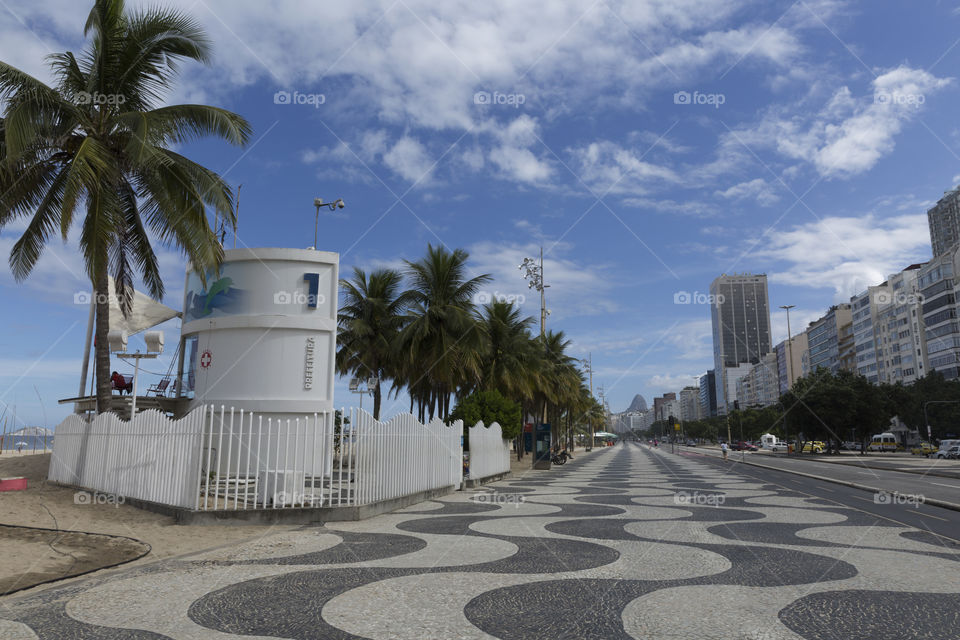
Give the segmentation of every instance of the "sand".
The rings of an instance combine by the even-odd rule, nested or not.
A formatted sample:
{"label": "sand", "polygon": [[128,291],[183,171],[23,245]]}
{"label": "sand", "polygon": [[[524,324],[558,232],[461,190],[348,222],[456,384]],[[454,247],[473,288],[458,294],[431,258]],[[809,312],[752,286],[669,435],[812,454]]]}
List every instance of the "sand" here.
{"label": "sand", "polygon": [[[149,554],[134,562],[145,563],[263,537],[270,534],[300,528],[294,525],[254,525],[232,524],[201,526],[177,526],[172,518],[126,505],[96,504],[74,504],[74,489],[47,484],[45,480],[51,454],[22,455],[5,452],[0,458],[0,477],[24,476],[28,478],[28,490],[0,493],[0,523],[4,524],[98,533],[131,538],[150,546]],[[74,563],[51,550],[48,544],[49,535],[15,534],[5,527],[0,527],[0,593],[7,591],[1,585],[17,582],[18,587],[26,583],[27,573],[39,573],[49,580],[53,571],[63,570],[67,576],[77,574],[78,566],[66,571]],[[84,536],[65,536],[54,544],[55,549],[82,557],[84,570],[99,566],[106,566],[140,554],[132,552],[143,548],[134,543],[120,543],[107,538],[83,541]]]}

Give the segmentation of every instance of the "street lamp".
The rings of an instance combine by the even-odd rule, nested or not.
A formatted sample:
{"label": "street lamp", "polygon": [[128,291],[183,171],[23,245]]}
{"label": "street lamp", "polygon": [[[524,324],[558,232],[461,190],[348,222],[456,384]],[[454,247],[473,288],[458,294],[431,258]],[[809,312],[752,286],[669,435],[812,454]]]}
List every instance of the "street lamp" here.
{"label": "street lamp", "polygon": [[315,236],[314,249],[317,250],[318,240],[318,230],[319,212],[321,207],[326,207],[333,211],[339,208],[341,209],[345,207],[344,199],[340,198],[330,203],[325,203],[322,198],[314,198],[314,205],[316,209],[315,228]]}
{"label": "street lamp", "polygon": [[954,400],[932,400],[924,402],[924,418],[927,429],[928,438],[928,442],[932,447],[932,433],[931,428],[927,414],[927,407],[929,404],[954,403],[960,403],[960,401]]}
{"label": "street lamp", "polygon": [[[592,377],[593,373],[592,364],[592,352],[588,352],[588,359],[581,359],[580,362],[582,363],[584,372],[589,373],[589,380],[591,399],[593,399],[593,384]],[[590,429],[591,435],[589,443],[585,450],[592,451],[594,436],[594,429],[592,415],[590,419]]]}
{"label": "street lamp", "polygon": [[545,329],[545,319],[549,312],[545,306],[545,289],[550,287],[544,283],[543,260],[543,250],[541,246],[539,256],[539,264],[536,259],[528,257],[524,258],[522,263],[517,268],[524,271],[523,279],[528,280],[528,287],[538,291],[540,295],[541,308],[540,321],[540,335],[543,336]]}
{"label": "street lamp", "polygon": [[[795,382],[793,368],[792,345],[792,334],[790,326],[790,320],[789,311],[796,306],[794,305],[781,305],[780,308],[786,311],[788,334],[788,343],[787,347],[788,351],[788,392]],[[787,437],[787,450],[789,455],[789,432],[786,427],[786,411],[784,417],[784,425]]]}
{"label": "street lamp", "polygon": [[379,379],[377,376],[373,376],[365,380],[358,378],[352,378],[349,383],[349,391],[360,395],[360,408],[362,411],[362,396],[368,394],[373,395],[374,391],[379,384]]}

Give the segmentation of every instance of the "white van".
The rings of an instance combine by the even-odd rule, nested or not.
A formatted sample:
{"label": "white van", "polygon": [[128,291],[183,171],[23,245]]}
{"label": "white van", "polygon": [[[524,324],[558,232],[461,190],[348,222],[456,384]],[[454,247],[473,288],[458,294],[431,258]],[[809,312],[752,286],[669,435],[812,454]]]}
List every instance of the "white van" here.
{"label": "white van", "polygon": [[779,448],[785,448],[782,443],[779,442],[777,436],[767,433],[760,436],[761,448],[775,451]]}
{"label": "white van", "polygon": [[895,435],[891,432],[886,432],[872,436],[871,444],[867,447],[869,451],[884,451],[893,452],[897,450],[899,444]]}

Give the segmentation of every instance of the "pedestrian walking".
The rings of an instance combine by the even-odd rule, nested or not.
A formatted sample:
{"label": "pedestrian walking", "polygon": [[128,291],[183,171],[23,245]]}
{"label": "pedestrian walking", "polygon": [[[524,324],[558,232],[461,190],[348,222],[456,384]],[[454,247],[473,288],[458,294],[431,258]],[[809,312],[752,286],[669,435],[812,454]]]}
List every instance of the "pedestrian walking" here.
{"label": "pedestrian walking", "polygon": [[725,462],[728,458],[728,447],[725,441],[721,445],[722,458]]}

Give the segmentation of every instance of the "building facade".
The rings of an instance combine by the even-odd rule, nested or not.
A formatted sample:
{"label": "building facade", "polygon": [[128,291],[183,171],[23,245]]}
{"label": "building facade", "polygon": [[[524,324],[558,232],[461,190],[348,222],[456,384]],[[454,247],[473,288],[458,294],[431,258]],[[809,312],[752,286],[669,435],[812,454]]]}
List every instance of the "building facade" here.
{"label": "building facade", "polygon": [[697,420],[701,419],[700,404],[700,391],[698,387],[690,386],[681,390],[679,395],[680,411],[680,419],[685,422]]}
{"label": "building facade", "polygon": [[759,363],[762,357],[771,351],[770,324],[767,278],[765,274],[724,275],[713,280],[710,289],[717,404],[719,414],[724,414],[736,398],[736,380],[746,373],[731,374],[730,370]]}
{"label": "building facade", "polygon": [[699,378],[699,398],[702,418],[717,417],[716,377],[714,370],[709,370]]}
{"label": "building facade", "polygon": [[821,367],[835,372],[840,369],[840,327],[851,322],[851,305],[846,303],[832,306],[825,315],[810,324],[806,330],[807,343],[807,361],[805,365],[805,373],[812,373]]}
{"label": "building facade", "polygon": [[927,213],[933,256],[939,256],[945,254],[960,242],[960,187],[945,192],[943,196]]}
{"label": "building facade", "polygon": [[850,298],[853,311],[853,324],[856,358],[856,372],[865,377],[872,383],[878,383],[883,374],[882,363],[877,357],[877,349],[876,336],[874,329],[878,322],[880,304],[890,296],[890,290],[887,281],[879,285],[869,287],[864,291]]}
{"label": "building facade", "polygon": [[793,385],[797,378],[803,375],[803,364],[804,354],[808,348],[807,335],[805,331],[794,336],[789,340],[782,341],[775,346],[774,351],[777,357],[778,385],[780,395],[789,390]]}
{"label": "building facade", "polygon": [[929,368],[923,318],[923,301],[918,282],[919,273],[924,264],[914,264],[887,279],[888,289],[883,295],[878,294],[877,305],[877,317],[873,329],[879,381],[894,384],[898,382],[909,384],[924,376]]}
{"label": "building facade", "polygon": [[954,379],[960,376],[960,324],[958,318],[956,299],[956,277],[960,250],[955,249],[934,258],[919,270],[918,285],[922,298],[922,318],[924,327],[929,370],[939,372],[947,379]]}

